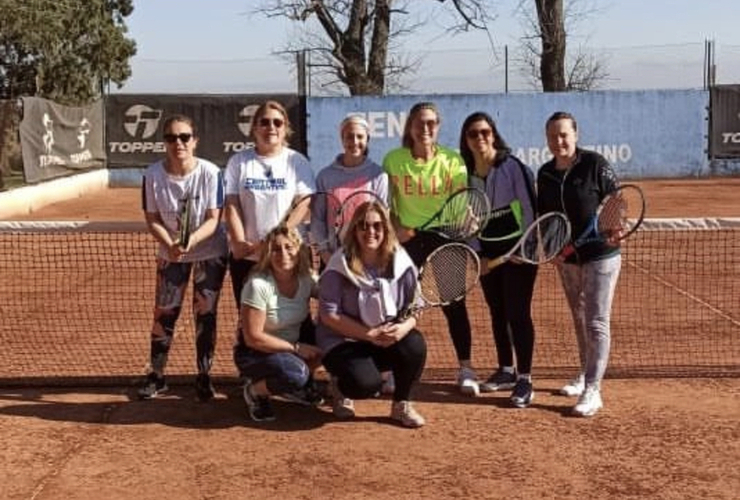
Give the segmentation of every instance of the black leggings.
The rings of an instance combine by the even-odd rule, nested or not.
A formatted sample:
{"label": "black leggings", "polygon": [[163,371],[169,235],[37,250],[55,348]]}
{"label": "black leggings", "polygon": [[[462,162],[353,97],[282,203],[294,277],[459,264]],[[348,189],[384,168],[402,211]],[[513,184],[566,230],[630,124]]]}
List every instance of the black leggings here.
{"label": "black leggings", "polygon": [[323,358],[324,367],[338,379],[338,386],[344,396],[354,399],[366,399],[380,393],[383,383],[381,372],[391,370],[394,376],[395,386],[393,401],[408,401],[413,386],[420,378],[425,364],[427,348],[423,335],[414,328],[400,341],[388,347],[381,347],[365,341],[346,341],[332,348]]}
{"label": "black leggings", "polygon": [[537,266],[525,264],[506,263],[499,266],[486,275],[481,277],[481,287],[492,317],[492,327],[499,367],[514,366],[513,355],[516,354],[518,373],[531,373],[535,334],[531,313],[531,305],[534,286],[537,273]]}
{"label": "black leggings", "polygon": [[[471,359],[472,343],[471,327],[465,301],[464,299],[441,308],[447,321],[449,334],[453,343],[458,361],[466,361]],[[414,237],[403,244],[407,252],[417,267],[421,267],[428,256],[438,247],[451,241],[435,233],[423,231],[425,232],[418,232]]]}

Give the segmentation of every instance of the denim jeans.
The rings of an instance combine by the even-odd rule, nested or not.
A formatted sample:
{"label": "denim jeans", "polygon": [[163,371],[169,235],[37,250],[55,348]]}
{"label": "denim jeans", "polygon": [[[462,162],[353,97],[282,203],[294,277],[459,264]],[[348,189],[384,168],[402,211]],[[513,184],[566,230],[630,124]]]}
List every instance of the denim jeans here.
{"label": "denim jeans", "polygon": [[586,384],[599,385],[607,366],[610,350],[610,319],[612,302],[621,267],[621,254],[606,259],[579,264],[560,264],[558,268],[563,288],[572,314],[578,346],[581,370],[585,375]]}
{"label": "denim jeans", "polygon": [[250,379],[253,383],[264,379],[270,394],[284,394],[293,392],[306,386],[310,376],[310,371],[305,361],[296,354],[284,352],[276,353],[266,353],[242,346],[235,346],[234,351],[234,360],[240,374],[244,378]]}

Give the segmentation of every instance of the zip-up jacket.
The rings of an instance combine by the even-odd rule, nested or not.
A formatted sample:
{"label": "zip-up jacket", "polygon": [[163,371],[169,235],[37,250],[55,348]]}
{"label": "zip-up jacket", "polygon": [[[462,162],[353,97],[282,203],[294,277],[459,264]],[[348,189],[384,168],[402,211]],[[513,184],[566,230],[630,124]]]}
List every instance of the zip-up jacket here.
{"label": "zip-up jacket", "polygon": [[[544,164],[537,173],[537,188],[538,212],[542,214],[553,211],[564,212],[571,224],[571,241],[577,240],[587,228],[601,201],[619,186],[613,170],[606,159],[597,152],[577,148],[574,164],[568,170],[555,170],[555,158]],[[620,252],[619,248],[599,242],[591,242],[583,245],[565,260],[569,263],[582,263],[604,259]]]}

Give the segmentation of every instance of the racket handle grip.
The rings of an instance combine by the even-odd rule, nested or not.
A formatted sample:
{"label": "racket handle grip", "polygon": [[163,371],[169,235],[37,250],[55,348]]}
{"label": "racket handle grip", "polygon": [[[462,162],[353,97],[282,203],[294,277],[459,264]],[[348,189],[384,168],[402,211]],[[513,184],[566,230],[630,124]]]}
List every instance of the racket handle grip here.
{"label": "racket handle grip", "polygon": [[505,255],[495,258],[487,261],[487,267],[489,270],[494,268],[508,261],[510,259]]}
{"label": "racket handle grip", "polygon": [[575,251],[575,247],[572,243],[567,245],[562,249],[562,250],[559,255],[562,258],[566,258],[573,254]]}

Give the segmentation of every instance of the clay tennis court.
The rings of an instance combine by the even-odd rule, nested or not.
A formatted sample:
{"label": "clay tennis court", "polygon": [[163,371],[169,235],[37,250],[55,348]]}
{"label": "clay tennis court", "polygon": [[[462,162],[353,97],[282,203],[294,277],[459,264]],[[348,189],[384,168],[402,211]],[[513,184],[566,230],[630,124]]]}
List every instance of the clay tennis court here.
{"label": "clay tennis court", "polygon": [[[428,425],[415,431],[398,428],[387,421],[388,400],[358,401],[358,418],[349,422],[335,422],[327,406],[314,411],[278,403],[278,421],[267,425],[250,422],[236,385],[223,383],[221,397],[207,404],[196,403],[191,385],[176,386],[168,398],[147,402],[131,401],[132,386],[0,388],[0,433],[4,444],[0,498],[16,499],[99,498],[215,499],[240,498],[646,498],[667,499],[704,498],[732,499],[740,489],[740,433],[740,378],[694,378],[685,373],[683,378],[632,377],[607,379],[604,383],[605,409],[593,420],[568,417],[573,401],[553,394],[566,377],[535,378],[536,399],[528,410],[509,409],[507,392],[470,399],[457,395],[448,378],[426,377],[415,397]],[[72,336],[73,322],[60,321],[59,326],[70,330],[66,343],[47,345],[57,338],[56,331],[14,331],[15,339],[3,336],[3,342],[26,346],[30,357],[34,349],[58,351],[59,367],[76,375],[137,372],[143,368],[148,344],[146,331],[127,333],[121,344],[130,346],[125,357],[141,360],[133,367],[106,352],[106,344]],[[650,217],[738,217],[740,179],[644,181]],[[25,218],[55,220],[140,220],[139,190],[121,188],[47,207]],[[543,349],[536,349],[535,366],[548,366],[556,355],[564,357],[560,365],[575,357],[575,341],[558,351],[545,349],[554,334],[538,324]],[[474,355],[481,377],[491,370],[490,333],[475,331]],[[65,297],[44,297],[29,315],[62,315],[53,302],[78,301],[71,286]],[[70,277],[80,283],[114,279],[119,271],[92,267]],[[219,369],[234,374],[228,354],[229,327],[220,328]],[[180,328],[174,345],[186,346],[176,368],[192,371],[187,327]],[[436,352],[430,352],[430,363],[441,367],[448,363],[450,346],[434,336]],[[709,331],[692,331],[687,357],[714,334]],[[74,350],[77,342],[90,349],[99,349],[98,361],[91,366]],[[738,336],[727,339],[728,362],[740,365],[736,349]],[[625,294],[614,303],[648,303],[652,297],[633,297],[625,284]],[[149,314],[151,305],[142,311],[116,310],[122,324],[134,314]],[[648,357],[661,354],[648,340],[637,345]],[[38,289],[17,289],[29,297],[44,294]],[[226,291],[221,307],[234,306]],[[54,370],[54,366],[39,366],[39,374]],[[707,287],[723,277],[708,276]],[[8,286],[18,280],[3,277]],[[615,352],[622,348],[615,337]]]}

